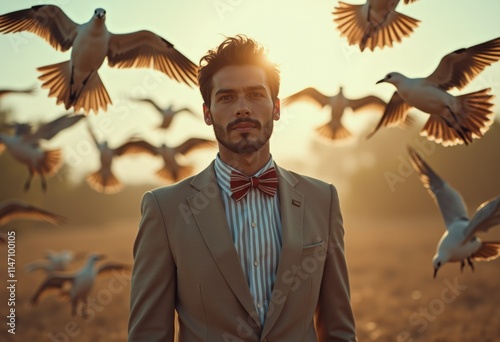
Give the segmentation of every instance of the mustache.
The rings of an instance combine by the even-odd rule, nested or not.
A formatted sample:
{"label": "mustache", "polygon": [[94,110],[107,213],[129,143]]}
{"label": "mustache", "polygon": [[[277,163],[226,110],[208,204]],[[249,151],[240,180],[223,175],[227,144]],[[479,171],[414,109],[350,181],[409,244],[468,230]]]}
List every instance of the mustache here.
{"label": "mustache", "polygon": [[231,122],[227,125],[227,131],[230,131],[236,125],[242,123],[250,123],[254,125],[258,128],[261,128],[261,123],[257,120],[253,118],[248,117],[244,117],[242,118],[238,118]]}

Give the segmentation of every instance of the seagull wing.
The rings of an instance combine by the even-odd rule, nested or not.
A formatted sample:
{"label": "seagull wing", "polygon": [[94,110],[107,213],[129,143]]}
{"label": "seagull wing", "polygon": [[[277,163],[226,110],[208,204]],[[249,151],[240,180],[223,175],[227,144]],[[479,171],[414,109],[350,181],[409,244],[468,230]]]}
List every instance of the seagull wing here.
{"label": "seagull wing", "polygon": [[128,154],[145,153],[153,155],[159,155],[158,148],[147,142],[143,140],[129,140],[114,150],[114,155],[121,156],[119,155]]}
{"label": "seagull wing", "polygon": [[49,222],[58,225],[65,223],[68,220],[64,217],[59,215],[37,207],[31,205],[20,201],[9,200],[3,202],[0,206],[0,225],[2,225],[17,218],[24,219],[29,219]]}
{"label": "seagull wing", "polygon": [[48,267],[47,262],[34,261],[36,262],[27,263],[24,267],[26,272],[33,272],[40,269],[46,271],[48,271]]}
{"label": "seagull wing", "polygon": [[85,115],[81,114],[76,115],[68,113],[58,118],[39,127],[37,131],[31,135],[28,139],[31,141],[35,142],[41,139],[48,140],[52,138],[58,133],[63,130],[72,126],[85,117]]}
{"label": "seagull wing", "polygon": [[197,113],[196,113],[191,109],[187,107],[183,107],[181,108],[180,108],[176,110],[175,109],[175,113],[177,113],[184,112],[184,111],[189,113],[195,116],[197,116]]}
{"label": "seagull wing", "polygon": [[329,97],[320,92],[316,88],[308,87],[287,97],[283,100],[283,104],[286,105],[300,101],[306,101],[311,102],[315,104],[320,105],[321,108],[329,104]]}
{"label": "seagull wing", "polygon": [[151,99],[147,98],[138,98],[133,100],[136,101],[148,103],[152,105],[158,112],[162,113],[163,111],[164,110],[160,107],[159,107],[157,103]]}
{"label": "seagull wing", "polygon": [[92,128],[89,122],[87,120],[87,130],[89,134],[90,135],[92,140],[99,151],[101,150],[100,145],[95,134],[94,133]]}
{"label": "seagull wing", "polygon": [[175,153],[179,153],[184,155],[188,153],[199,149],[216,146],[216,145],[214,141],[200,138],[190,138],[180,145],[175,148]]}
{"label": "seagull wing", "polygon": [[51,250],[46,251],[46,258],[52,263],[59,263],[64,262],[62,263],[67,263],[71,262],[74,258],[74,254],[72,251],[66,250],[62,251],[58,253]]}
{"label": "seagull wing", "polygon": [[500,196],[495,198],[484,203],[478,207],[471,220],[465,232],[465,237],[464,242],[469,240],[478,232],[485,232],[494,226],[500,225]]}
{"label": "seagull wing", "polygon": [[386,105],[386,103],[381,99],[375,96],[371,95],[357,99],[348,99],[348,106],[352,108],[353,111],[357,111],[359,109],[367,109],[371,108],[376,109],[383,109]]}
{"label": "seagull wing", "polygon": [[24,31],[28,31],[38,35],[50,43],[51,46],[57,50],[64,51],[70,49],[77,34],[79,25],[72,21],[59,7],[52,5],[38,5],[30,8],[9,13],[0,16],[0,32],[7,33],[12,33]]}
{"label": "seagull wing", "polygon": [[169,42],[161,37],[150,31],[144,30],[126,34],[111,34],[107,56],[110,67],[127,68],[153,68],[162,72],[171,78],[184,83],[190,86],[197,84],[197,66],[181,53]]}
{"label": "seagull wing", "polygon": [[36,88],[34,87],[30,88],[22,89],[0,89],[0,97],[1,97],[8,94],[32,94],[35,92]]}
{"label": "seagull wing", "polygon": [[357,44],[363,52],[366,47],[373,51],[376,47],[393,46],[393,42],[401,42],[403,38],[410,35],[421,21],[405,15],[394,10],[399,1],[372,1],[368,0],[363,4],[350,4],[339,1],[333,12],[334,20],[341,35],[347,38],[349,45]]}
{"label": "seagull wing", "polygon": [[48,276],[45,280],[39,287],[33,296],[30,300],[30,305],[36,305],[40,300],[42,295],[46,295],[49,290],[62,290],[66,283],[74,283],[74,277],[69,275],[57,275],[53,274]]}
{"label": "seagull wing", "polygon": [[430,82],[437,85],[442,89],[447,90],[455,87],[461,89],[464,87],[482,71],[488,66],[500,59],[500,37],[468,48],[460,49],[448,54],[442,58],[437,68],[427,79]]}
{"label": "seagull wing", "polygon": [[403,100],[403,98],[395,91],[388,104],[386,106],[383,114],[376,127],[367,137],[368,138],[372,137],[381,127],[393,127],[397,126],[406,119],[407,113],[411,106]]}
{"label": "seagull wing", "polygon": [[460,194],[446,182],[437,174],[434,171],[415,150],[409,148],[410,161],[415,169],[419,174],[420,180],[429,193],[434,199],[436,203],[439,207],[447,227],[457,220],[469,220],[465,204]]}

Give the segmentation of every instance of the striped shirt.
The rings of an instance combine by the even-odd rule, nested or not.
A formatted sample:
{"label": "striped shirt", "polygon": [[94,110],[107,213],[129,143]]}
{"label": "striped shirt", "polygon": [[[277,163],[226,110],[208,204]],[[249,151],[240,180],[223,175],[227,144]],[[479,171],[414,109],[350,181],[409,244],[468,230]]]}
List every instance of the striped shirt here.
{"label": "striped shirt", "polygon": [[[254,300],[255,306],[260,318],[261,324],[263,324],[266,316],[278,267],[282,241],[282,231],[279,201],[279,196],[270,197],[256,188],[252,188],[244,198],[237,202],[231,197],[232,193],[230,187],[230,175],[232,170],[236,170],[222,161],[218,154],[215,160],[215,173],[218,184],[221,189],[221,193],[229,226],[242,268],[246,276],[248,285]],[[275,164],[271,157],[267,164],[253,176],[258,176]]]}

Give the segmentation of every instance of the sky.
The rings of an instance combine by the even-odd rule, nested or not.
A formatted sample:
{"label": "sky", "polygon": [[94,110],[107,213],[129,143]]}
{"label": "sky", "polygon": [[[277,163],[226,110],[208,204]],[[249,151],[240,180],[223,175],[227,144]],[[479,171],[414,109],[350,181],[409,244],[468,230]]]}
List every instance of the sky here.
{"label": "sky", "polygon": [[[116,1],[75,0],[38,1],[0,1],[0,14],[43,4],[57,4],[75,23],[84,23],[91,18],[95,9],[100,7],[106,9],[106,23],[108,30],[114,33],[125,33],[145,29],[156,33],[175,45],[177,49],[197,64],[199,60],[208,50],[217,46],[225,37],[242,33],[259,41],[269,52],[270,58],[280,66],[282,83],[280,93],[281,99],[306,87],[314,87],[327,95],[334,95],[342,85],[346,97],[355,98],[372,94],[388,101],[395,90],[391,84],[375,84],[389,72],[398,71],[409,77],[425,77],[431,73],[445,54],[495,38],[500,35],[500,2],[496,0],[483,0],[479,2],[460,0],[422,0],[406,5],[402,2],[397,7],[398,11],[422,21],[413,34],[391,47],[360,52],[358,46],[349,46],[336,28],[331,12],[339,1],[240,0]],[[89,115],[89,119],[98,136],[107,140],[111,146],[117,146],[131,135],[139,135],[153,143],[164,142],[175,145],[192,136],[213,138],[212,128],[205,125],[202,119],[202,99],[198,90],[176,82],[157,71],[145,69],[122,69],[110,68],[105,61],[99,73],[113,101],[107,112]],[[66,112],[62,105],[56,105],[56,98],[48,98],[48,89],[42,89],[36,68],[68,60],[71,52],[60,53],[38,36],[25,32],[13,34],[0,34],[0,48],[2,59],[0,66],[0,88],[22,88],[34,86],[38,89],[34,96],[13,95],[2,99],[2,107],[12,109],[16,121],[48,121]],[[313,129],[329,120],[329,110],[299,103],[282,109],[281,119],[276,123],[271,145],[274,158],[284,163],[292,160],[296,166],[311,156],[311,142],[317,139]],[[63,132],[47,143],[47,146],[62,146],[66,162],[77,179],[98,165],[98,158],[83,124],[78,128]],[[160,118],[150,106],[131,102],[129,98],[149,96],[161,105],[187,106],[199,113],[199,117],[179,116],[166,133],[154,129]],[[147,172],[157,169],[162,162],[147,156],[115,162],[121,177],[130,182],[141,182]],[[500,62],[486,69],[464,89],[450,93],[463,94],[490,86],[495,97],[495,109],[500,105]],[[352,116],[347,113],[344,117],[345,126],[357,136],[367,135],[379,118],[371,113]],[[187,156],[185,161],[203,167],[216,155],[214,150],[206,153],[197,153],[194,160]],[[421,113],[417,118],[423,122],[428,117]],[[364,1],[345,1],[358,4]]]}

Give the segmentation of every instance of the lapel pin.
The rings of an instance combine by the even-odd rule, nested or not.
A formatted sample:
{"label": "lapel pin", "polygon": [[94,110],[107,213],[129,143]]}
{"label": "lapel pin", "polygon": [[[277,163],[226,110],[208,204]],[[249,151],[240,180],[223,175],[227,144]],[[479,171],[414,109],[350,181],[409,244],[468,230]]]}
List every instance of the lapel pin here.
{"label": "lapel pin", "polygon": [[295,199],[292,199],[292,204],[298,207],[302,206],[301,205],[301,202]]}

